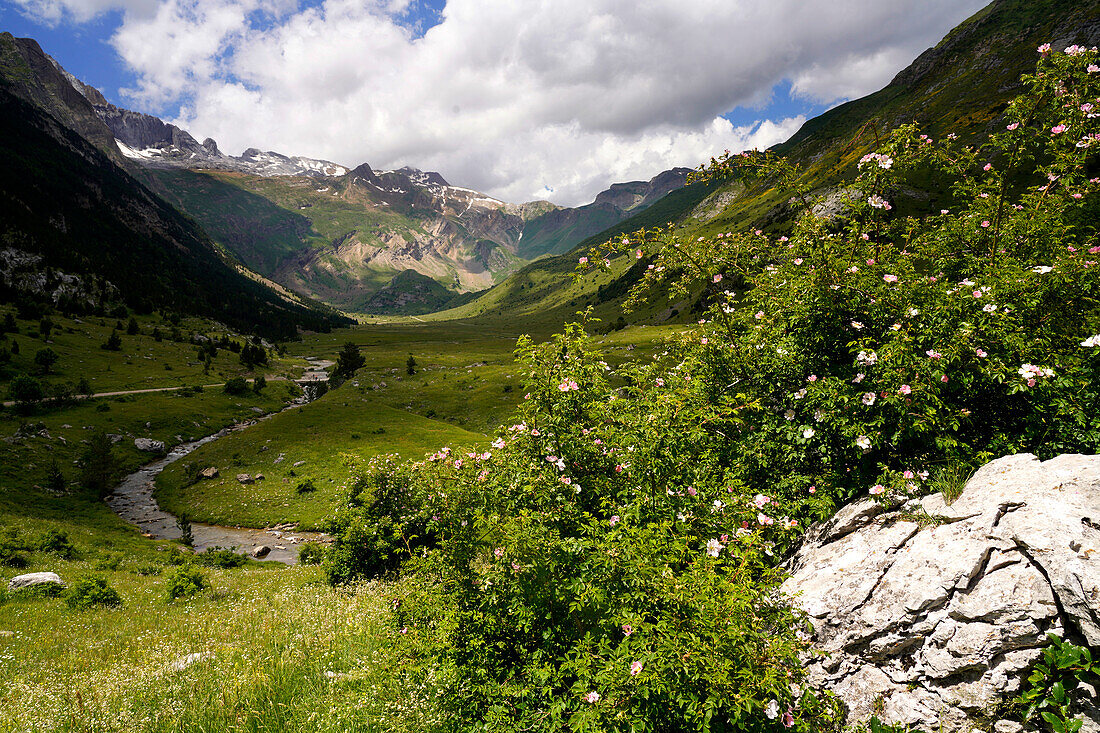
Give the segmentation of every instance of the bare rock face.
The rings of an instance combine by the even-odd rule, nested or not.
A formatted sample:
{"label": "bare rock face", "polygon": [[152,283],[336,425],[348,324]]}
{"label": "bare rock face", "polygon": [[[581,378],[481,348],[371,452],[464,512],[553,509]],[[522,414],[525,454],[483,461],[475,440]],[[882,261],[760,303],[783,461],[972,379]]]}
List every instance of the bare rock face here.
{"label": "bare rock face", "polygon": [[[808,613],[815,628],[815,643],[827,655],[809,665],[811,684],[832,690],[850,706],[850,722],[867,720],[878,709],[884,722],[913,724],[927,731],[1000,731],[1013,725],[989,716],[999,701],[1015,696],[1052,633],[1094,647],[1100,646],[1100,456],[1064,455],[1043,463],[1030,453],[1000,458],[979,469],[952,505],[936,494],[891,509],[868,500],[846,507],[830,520],[814,526],[788,567],[793,574],[782,587]],[[1100,699],[1082,700],[1086,716],[1083,732],[1100,733]]]}

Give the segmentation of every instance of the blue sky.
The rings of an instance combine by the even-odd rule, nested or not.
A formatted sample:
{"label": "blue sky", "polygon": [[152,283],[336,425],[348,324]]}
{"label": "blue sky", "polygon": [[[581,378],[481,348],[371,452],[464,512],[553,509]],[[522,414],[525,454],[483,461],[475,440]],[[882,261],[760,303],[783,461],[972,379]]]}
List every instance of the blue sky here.
{"label": "blue sky", "polygon": [[357,165],[365,161],[380,169],[407,165],[441,172],[450,180],[514,202],[552,194],[556,204],[582,204],[613,181],[644,179],[675,165],[693,166],[726,148],[767,147],[792,135],[805,120],[840,102],[875,91],[947,31],[984,4],[984,0],[739,0],[455,0],[2,0],[0,29],[34,38],[71,73],[101,90],[116,105],[157,115],[234,154],[252,146]]}

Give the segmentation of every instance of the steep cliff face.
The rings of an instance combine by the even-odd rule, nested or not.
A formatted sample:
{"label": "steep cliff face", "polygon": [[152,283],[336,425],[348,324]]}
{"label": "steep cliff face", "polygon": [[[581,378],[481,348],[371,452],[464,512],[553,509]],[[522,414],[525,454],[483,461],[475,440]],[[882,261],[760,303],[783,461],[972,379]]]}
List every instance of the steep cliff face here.
{"label": "steep cliff face", "polygon": [[[99,117],[87,95],[74,86],[75,79],[61,68],[54,59],[45,53],[35,40],[27,38],[17,38],[6,32],[0,34],[0,84],[6,85],[14,94],[44,110],[61,123],[87,140],[116,163],[123,163],[123,158],[115,144],[112,133]],[[99,100],[103,97],[95,92]]]}

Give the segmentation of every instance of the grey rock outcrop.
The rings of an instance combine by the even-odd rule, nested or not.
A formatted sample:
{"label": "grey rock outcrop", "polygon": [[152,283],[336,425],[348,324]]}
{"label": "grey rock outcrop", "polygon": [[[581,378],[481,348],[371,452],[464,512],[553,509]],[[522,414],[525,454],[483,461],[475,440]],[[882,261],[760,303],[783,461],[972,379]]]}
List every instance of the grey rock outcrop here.
{"label": "grey rock outcrop", "polygon": [[[1042,463],[1030,453],[1002,458],[985,465],[971,478],[961,496],[949,506],[939,494],[888,508],[866,499],[845,508],[829,521],[814,526],[789,564],[792,575],[782,587],[809,616],[815,628],[815,646],[826,654],[809,665],[810,684],[832,690],[850,706],[850,722],[867,720],[878,708],[883,721],[907,723],[929,731],[1007,731],[1012,724],[990,716],[999,702],[1017,694],[1030,667],[1040,658],[1049,632],[1094,647],[1100,646],[1100,456],[1064,455]],[[1100,732],[1100,700],[1084,700],[1085,732]]]}
{"label": "grey rock outcrop", "polygon": [[64,588],[65,584],[57,574],[52,572],[37,572],[20,575],[12,578],[8,583],[7,590],[11,592],[44,585],[54,585]]}
{"label": "grey rock outcrop", "polygon": [[218,468],[214,467],[208,467],[199,472],[200,479],[211,480],[219,477],[220,473]]}

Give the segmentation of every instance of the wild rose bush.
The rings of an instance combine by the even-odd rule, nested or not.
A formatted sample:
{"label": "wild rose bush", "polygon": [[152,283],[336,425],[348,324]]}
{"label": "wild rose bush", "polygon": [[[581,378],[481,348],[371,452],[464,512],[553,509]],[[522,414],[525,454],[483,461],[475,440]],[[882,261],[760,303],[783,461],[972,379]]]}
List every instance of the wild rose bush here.
{"label": "wild rose bush", "polygon": [[[828,516],[843,501],[870,494],[891,502],[927,490],[936,474],[1010,452],[1096,452],[1100,335],[1095,144],[1099,144],[1100,67],[1092,50],[1044,54],[1027,93],[1008,109],[1005,129],[980,148],[965,148],[906,126],[862,162],[846,211],[821,219],[794,166],[763,153],[722,157],[703,170],[704,177],[756,176],[767,185],[789,188],[802,214],[785,237],[758,231],[684,240],[671,231],[640,232],[590,256],[589,263],[624,255],[649,263],[635,299],[658,289],[703,294],[710,304],[703,319],[648,363],[608,367],[579,323],[542,346],[523,339],[517,352],[528,369],[527,396],[514,423],[477,452],[442,451],[417,464],[375,463],[363,471],[334,527],[340,537],[328,561],[335,581],[398,568],[417,577],[416,591],[394,601],[396,624],[428,649],[447,687],[452,727],[465,730],[824,731],[837,728],[836,704],[803,688],[800,655],[812,654],[805,621],[778,592],[781,558],[811,521]],[[907,176],[948,181],[942,206],[921,217],[897,215]]]}

